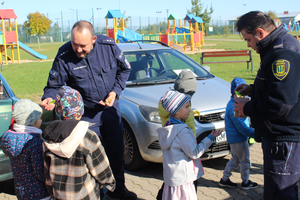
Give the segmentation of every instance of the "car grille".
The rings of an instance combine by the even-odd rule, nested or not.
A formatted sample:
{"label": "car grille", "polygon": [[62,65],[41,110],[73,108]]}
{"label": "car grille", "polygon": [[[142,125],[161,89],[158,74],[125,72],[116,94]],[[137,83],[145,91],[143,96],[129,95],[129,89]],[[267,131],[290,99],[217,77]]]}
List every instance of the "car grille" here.
{"label": "car grille", "polygon": [[153,142],[147,147],[150,149],[157,150],[161,150],[161,147],[158,140],[157,140]]}
{"label": "car grille", "polygon": [[204,115],[200,115],[200,117],[196,116],[198,117],[195,117],[195,118],[198,122],[203,124],[215,122],[219,121],[223,121],[224,119],[220,116],[225,113],[223,112],[219,112],[217,113],[213,113]]}
{"label": "car grille", "polygon": [[230,150],[230,145],[226,142],[221,142],[223,143],[219,143],[211,145],[207,151],[205,152],[208,153],[214,153],[223,151],[228,150]]}
{"label": "car grille", "polygon": [[[229,150],[230,149],[230,145],[226,142],[221,142],[219,143],[213,143],[206,152],[207,153],[211,153],[220,152],[225,150]],[[198,144],[206,137],[211,133],[211,131],[208,131],[204,132],[197,137],[197,142]]]}

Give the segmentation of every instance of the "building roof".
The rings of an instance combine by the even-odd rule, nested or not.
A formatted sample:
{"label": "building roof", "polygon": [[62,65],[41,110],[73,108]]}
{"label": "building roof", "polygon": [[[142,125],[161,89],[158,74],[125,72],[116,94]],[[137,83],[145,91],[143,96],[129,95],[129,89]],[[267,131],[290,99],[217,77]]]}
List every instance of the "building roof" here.
{"label": "building roof", "polygon": [[276,13],[276,16],[279,18],[283,18],[288,17],[289,18],[293,18],[299,15],[300,13],[300,12],[287,12],[287,11],[283,13]]}
{"label": "building roof", "polygon": [[184,20],[189,20],[195,17],[193,14],[186,14],[186,18],[185,16]]}
{"label": "building roof", "polygon": [[[300,20],[300,12],[286,12],[288,11],[281,13],[275,13],[278,19],[279,18],[295,18]],[[236,20],[240,17],[238,16],[233,16],[235,17],[231,17],[231,18],[227,20],[230,21],[238,21]]]}
{"label": "building roof", "polygon": [[194,22],[200,23],[204,23],[202,19],[199,17],[194,17],[191,21],[191,23],[196,23]]}
{"label": "building roof", "polygon": [[175,13],[171,13],[169,17],[168,16],[168,20],[173,20],[173,19],[177,20],[181,19],[179,15]]}
{"label": "building roof", "polygon": [[108,12],[106,16],[104,17],[107,18],[111,19],[114,18],[124,18],[124,16],[121,12],[120,10],[108,10]]}
{"label": "building roof", "polygon": [[17,17],[15,14],[13,9],[0,9],[0,19],[16,19]]}

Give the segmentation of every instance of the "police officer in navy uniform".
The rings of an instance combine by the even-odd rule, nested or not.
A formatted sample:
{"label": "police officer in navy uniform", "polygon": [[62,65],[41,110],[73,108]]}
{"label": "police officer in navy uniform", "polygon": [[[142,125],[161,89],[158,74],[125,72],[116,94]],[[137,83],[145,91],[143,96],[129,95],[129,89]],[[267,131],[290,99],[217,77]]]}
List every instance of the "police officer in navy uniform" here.
{"label": "police officer in navy uniform", "polygon": [[71,40],[63,45],[58,52],[49,75],[47,85],[44,89],[41,106],[47,110],[53,110],[54,104],[50,103],[55,97],[59,88],[65,84],[79,91],[82,95],[85,107],[85,111],[82,120],[88,121],[94,124],[89,128],[94,131],[100,136],[111,166],[117,184],[114,192],[109,191],[105,194],[111,197],[121,199],[137,199],[137,195],[127,190],[125,186],[124,169],[124,152],[123,127],[119,105],[118,97],[122,91],[126,86],[126,82],[130,73],[130,65],[121,51],[116,44],[114,40],[102,35],[94,35],[94,28],[88,21],[79,21],[74,24],[71,33]]}
{"label": "police officer in navy uniform", "polygon": [[236,25],[237,32],[240,32],[249,47],[253,48],[256,52],[260,54],[261,62],[256,78],[253,85],[242,84],[235,89],[243,95],[247,95],[251,96],[251,100],[246,104],[236,99],[234,111],[238,111],[240,116],[244,114],[250,117],[252,125],[255,129],[255,139],[262,142],[262,146],[264,158],[264,199],[268,200],[281,199],[293,199],[298,200],[298,189],[297,184],[300,174],[300,99],[300,44],[294,37],[287,33],[283,26],[276,27],[270,16],[258,11],[252,11],[240,17]]}

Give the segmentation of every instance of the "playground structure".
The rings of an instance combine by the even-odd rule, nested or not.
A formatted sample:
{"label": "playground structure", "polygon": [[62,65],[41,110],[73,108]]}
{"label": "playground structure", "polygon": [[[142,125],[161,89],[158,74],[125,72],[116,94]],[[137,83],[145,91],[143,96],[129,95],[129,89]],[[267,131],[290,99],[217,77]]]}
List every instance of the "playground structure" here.
{"label": "playground structure", "polygon": [[[298,19],[294,18],[290,25],[288,25],[284,23],[283,24],[284,28],[289,32],[294,32],[292,31],[299,32],[300,32],[299,21]],[[281,25],[281,21],[279,19],[275,19],[274,21],[276,26],[279,27],[277,26]]]}
{"label": "playground structure", "polygon": [[[178,46],[176,45],[183,47],[185,52],[187,46],[191,46],[191,51],[195,51],[194,50],[195,45],[200,51],[201,49],[201,45],[203,46],[204,45],[203,28],[203,23],[202,19],[191,14],[187,14],[185,18],[184,19],[184,27],[181,26],[181,19],[178,15],[173,13],[168,18],[168,28],[165,35],[160,35],[160,41],[165,43],[175,48]],[[179,27],[176,26],[176,20],[179,20]],[[199,30],[199,24],[202,24],[202,31]],[[173,25],[171,28],[170,24],[170,20],[173,20]],[[186,26],[186,22],[188,22],[190,26]],[[170,33],[170,31],[172,27],[172,31]]]}
{"label": "playground structure", "polygon": [[[124,17],[120,10],[109,10],[106,16],[105,15],[106,21],[107,36],[113,39],[115,39],[116,43],[121,42],[133,41],[138,40],[158,40],[165,43],[170,46],[177,48],[182,47],[186,52],[186,47],[189,46],[191,47],[191,51],[195,51],[194,50],[195,45],[201,51],[201,45],[204,46],[203,27],[203,23],[202,19],[191,14],[187,14],[184,20],[184,27],[181,26],[181,18],[176,14],[172,13],[168,18],[168,28],[165,34],[160,34],[162,33],[157,34],[143,35],[141,34],[126,28],[125,27]],[[108,28],[108,20],[113,18],[113,28],[111,29]],[[179,20],[179,27],[176,26],[176,20]],[[121,20],[118,28],[118,19]],[[190,26],[186,26],[186,22],[188,22]],[[172,26],[170,25],[170,21],[173,21]],[[199,29],[199,25],[201,24],[201,31]]]}
{"label": "playground structure", "polygon": [[[109,10],[106,16],[105,15],[106,21],[107,36],[111,38],[115,39],[116,43],[121,42],[131,41],[136,40],[142,40],[143,38],[142,34],[140,34],[129,29],[125,28],[125,26],[124,15],[119,11],[121,10]],[[113,28],[111,29],[108,28],[108,21],[109,19],[113,19]],[[121,27],[118,27],[118,23],[117,20],[120,19],[121,19]]]}
{"label": "playground structure", "polygon": [[[15,14],[13,9],[0,9],[0,19],[2,23],[0,30],[0,49],[1,53],[0,58],[0,63],[2,63],[2,56],[6,57],[5,58],[5,64],[8,64],[8,60],[11,60],[13,64],[14,62],[14,48],[18,49],[17,50],[18,63],[20,63],[20,53],[19,49],[21,48],[22,49],[26,52],[39,59],[46,60],[48,56],[42,55],[40,54],[30,48],[18,40],[17,17]],[[11,56],[8,55],[8,51],[9,47],[11,50]],[[14,30],[13,27],[13,23],[14,21]],[[14,19],[14,20],[12,23],[12,19]]]}

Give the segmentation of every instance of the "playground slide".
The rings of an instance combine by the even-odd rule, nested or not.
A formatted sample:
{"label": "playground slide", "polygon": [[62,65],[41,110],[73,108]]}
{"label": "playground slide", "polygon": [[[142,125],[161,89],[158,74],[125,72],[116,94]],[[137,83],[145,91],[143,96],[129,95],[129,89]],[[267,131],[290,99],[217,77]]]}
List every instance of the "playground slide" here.
{"label": "playground slide", "polygon": [[19,41],[19,47],[25,51],[26,52],[39,59],[47,60],[45,59],[47,59],[47,56],[45,55],[40,54],[29,47],[27,46],[23,43]]}
{"label": "playground slide", "polygon": [[140,34],[136,32],[129,29],[125,28],[125,33],[124,35],[123,31],[119,30],[119,29],[117,30],[118,38],[120,42],[132,41],[137,40],[142,40],[143,38],[144,37]]}

